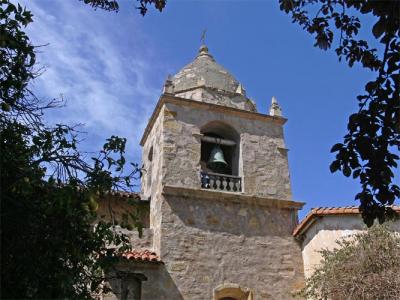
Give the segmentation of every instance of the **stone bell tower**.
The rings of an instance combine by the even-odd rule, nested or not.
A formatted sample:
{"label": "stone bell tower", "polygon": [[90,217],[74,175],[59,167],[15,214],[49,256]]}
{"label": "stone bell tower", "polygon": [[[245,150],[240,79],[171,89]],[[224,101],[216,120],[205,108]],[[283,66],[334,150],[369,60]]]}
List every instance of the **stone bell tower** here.
{"label": "stone bell tower", "polygon": [[275,98],[273,98],[270,114],[258,113],[254,102],[247,97],[245,89],[231,74],[215,61],[204,44],[194,60],[175,75],[166,80],[162,94],[145,130],[141,143],[143,147],[143,163],[146,170],[142,180],[142,194],[146,199],[150,198],[150,224],[153,234],[153,249],[165,264],[165,273],[170,283],[147,295],[149,299],[215,299],[227,297],[235,299],[292,299],[291,292],[301,286],[303,278],[301,252],[291,234],[297,222],[297,210],[302,207],[302,203],[292,201],[287,154],[283,134],[283,126],[286,121]]}
{"label": "stone bell tower", "polygon": [[[287,156],[283,135],[283,125],[286,121],[280,114],[276,114],[277,100],[273,98],[270,115],[257,113],[255,103],[246,96],[246,92],[242,85],[227,71],[214,60],[207,47],[203,45],[200,49],[196,59],[173,77],[167,79],[159,102],[142,139],[144,165],[148,171],[143,181],[142,189],[145,196],[152,196],[156,192],[157,184],[177,186],[188,188],[207,188],[260,196],[273,197],[277,199],[290,200],[291,194]],[[226,171],[214,172],[207,167],[207,161],[215,144],[221,148],[227,163]],[[207,181],[220,179],[226,185],[216,186]],[[208,172],[224,174],[225,176],[206,178]]]}

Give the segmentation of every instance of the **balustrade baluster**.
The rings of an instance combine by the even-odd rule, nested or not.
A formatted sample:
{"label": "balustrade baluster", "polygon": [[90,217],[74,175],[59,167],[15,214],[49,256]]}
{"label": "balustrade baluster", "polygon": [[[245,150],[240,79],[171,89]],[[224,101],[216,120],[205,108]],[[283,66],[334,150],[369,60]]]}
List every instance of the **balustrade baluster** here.
{"label": "balustrade baluster", "polygon": [[237,191],[240,192],[241,190],[241,179],[238,179],[236,183]]}
{"label": "balustrade baluster", "polygon": [[241,178],[239,177],[228,175],[221,175],[213,173],[202,172],[200,173],[201,181],[201,187],[207,189],[235,192],[240,192],[241,190]]}
{"label": "balustrade baluster", "polygon": [[229,181],[229,189],[230,191],[234,191],[234,188],[233,190],[234,186],[233,178],[232,177]]}
{"label": "balustrade baluster", "polygon": [[221,180],[219,176],[216,176],[216,187],[217,185],[216,189],[221,189]]}
{"label": "balustrade baluster", "polygon": [[214,176],[210,175],[210,187],[211,189],[215,189],[214,184],[215,186],[215,180]]}
{"label": "balustrade baluster", "polygon": [[222,179],[222,190],[226,190],[227,186],[228,182],[227,184],[227,178],[225,177],[221,177]]}

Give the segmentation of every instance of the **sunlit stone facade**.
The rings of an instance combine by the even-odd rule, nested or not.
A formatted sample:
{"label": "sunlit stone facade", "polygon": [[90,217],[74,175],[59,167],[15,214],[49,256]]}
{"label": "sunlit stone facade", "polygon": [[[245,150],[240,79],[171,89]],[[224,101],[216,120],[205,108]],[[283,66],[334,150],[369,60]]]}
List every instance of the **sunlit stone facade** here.
{"label": "sunlit stone facade", "polygon": [[[304,279],[301,246],[291,234],[297,224],[297,212],[304,204],[292,200],[287,153],[283,133],[283,126],[286,120],[278,114],[263,114],[257,112],[253,101],[248,98],[242,85],[214,60],[206,47],[202,46],[195,60],[166,81],[162,94],[142,137],[144,174],[142,180],[141,198],[149,201],[149,225],[145,232],[146,246],[132,233],[133,247],[150,249],[157,255],[159,261],[127,260],[119,265],[119,274],[125,274],[124,280],[112,282],[113,291],[104,295],[104,299],[137,299],[141,294],[141,299],[280,299],[293,299],[293,293],[302,287]],[[225,164],[216,171],[210,163],[210,155],[217,145]],[[275,99],[273,111],[280,109]]]}

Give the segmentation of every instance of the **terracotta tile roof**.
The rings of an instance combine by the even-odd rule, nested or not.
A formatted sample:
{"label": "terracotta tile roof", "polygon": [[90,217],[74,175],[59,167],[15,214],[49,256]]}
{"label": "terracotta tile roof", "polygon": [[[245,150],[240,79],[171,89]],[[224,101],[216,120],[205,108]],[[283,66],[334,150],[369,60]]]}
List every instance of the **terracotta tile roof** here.
{"label": "terracotta tile roof", "polygon": [[[308,228],[308,226],[312,224],[318,216],[319,217],[329,215],[341,215],[356,214],[360,214],[359,207],[349,206],[347,207],[325,207],[313,208],[307,215],[298,225],[293,232],[293,236],[297,236],[301,233]],[[400,214],[400,206],[392,206],[393,209]]]}
{"label": "terracotta tile roof", "polygon": [[135,249],[128,252],[122,253],[122,257],[128,260],[143,262],[152,262],[161,263],[161,261],[159,257],[156,253],[151,251],[147,249],[137,250]]}

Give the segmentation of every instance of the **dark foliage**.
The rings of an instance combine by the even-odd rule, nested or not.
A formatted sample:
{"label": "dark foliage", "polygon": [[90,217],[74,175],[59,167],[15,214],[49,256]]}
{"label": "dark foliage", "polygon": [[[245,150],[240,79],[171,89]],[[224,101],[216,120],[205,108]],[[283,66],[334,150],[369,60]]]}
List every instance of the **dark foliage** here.
{"label": "dark foliage", "polygon": [[9,4],[7,0],[0,0],[1,7],[0,8],[0,72],[0,98],[2,110],[9,111],[11,106],[16,104],[19,99],[23,98],[26,91],[27,84],[35,75],[33,71],[33,67],[35,63],[35,55],[33,46],[29,43],[29,39],[21,29],[22,26],[27,26],[32,20],[32,14],[19,5]]}
{"label": "dark foliage", "polygon": [[[61,182],[60,178],[52,177],[45,181],[46,169],[38,162],[45,161],[58,164],[65,159],[66,166],[70,164],[70,158],[60,153],[74,147],[75,143],[66,139],[69,130],[65,127],[58,127],[53,130],[46,130],[38,134],[33,132],[27,127],[16,122],[5,122],[1,121],[1,162],[1,241],[2,245],[1,254],[2,265],[1,270],[1,288],[2,298],[22,299],[31,298],[49,299],[60,298],[91,298],[92,293],[97,291],[104,278],[101,271],[108,267],[117,254],[115,250],[106,248],[112,243],[120,247],[119,252],[129,248],[128,238],[116,233],[111,223],[101,222],[93,226],[96,216],[97,200],[100,194],[99,189],[109,189],[103,181],[113,181],[98,170],[94,169],[86,174],[94,184],[82,183],[67,176],[69,182]],[[53,150],[61,145],[61,149],[57,150],[60,161],[53,157]],[[105,146],[106,151],[113,151],[109,143]],[[65,166],[66,171],[75,167]]]}
{"label": "dark foliage", "polygon": [[[331,152],[336,153],[336,158],[330,166],[331,172],[341,171],[346,177],[359,178],[362,189],[355,197],[360,203],[360,207],[364,221],[370,227],[376,218],[381,223],[395,214],[390,207],[400,195],[400,187],[394,183],[394,172],[398,167],[400,144],[400,52],[400,1],[346,0],[280,0],[280,9],[291,15],[293,22],[300,24],[304,29],[315,37],[315,45],[324,50],[331,48],[335,33],[339,35],[338,45],[335,50],[340,60],[344,59],[351,68],[356,63],[378,74],[376,79],[366,84],[364,94],[357,97],[360,109],[349,117],[348,126],[348,132],[344,137],[344,141],[333,146]],[[371,29],[371,40],[375,39],[382,45],[383,51],[371,48],[368,41],[358,38],[358,34],[362,24],[359,17],[366,14],[371,14],[376,17],[376,22]]]}
{"label": "dark foliage", "polygon": [[[35,65],[35,51],[23,29],[32,22],[32,14],[19,5],[15,5],[6,0],[0,0],[0,63],[0,91],[1,95],[0,122],[1,246],[1,299],[24,299],[28,298],[45,299],[65,298],[72,299],[91,299],[95,293],[99,291],[104,280],[104,271],[112,265],[122,252],[130,247],[128,238],[116,230],[116,219],[112,216],[111,221],[96,221],[96,211],[99,198],[116,189],[129,190],[140,171],[134,163],[129,167],[130,171],[126,172],[124,153],[126,140],[114,136],[107,140],[99,154],[89,160],[85,160],[86,154],[78,151],[79,141],[77,129],[66,125],[46,126],[42,119],[45,110],[59,105],[55,100],[45,103],[36,98],[29,89],[29,82],[38,75]],[[120,223],[124,226],[139,225],[133,214],[127,214]]]}
{"label": "dark foliage", "polygon": [[[97,8],[103,9],[109,11],[117,11],[119,10],[119,6],[118,1],[114,0],[80,0],[87,4],[91,5],[92,7]],[[147,12],[148,10],[148,6],[152,6],[161,12],[165,7],[167,1],[165,0],[136,0],[140,6],[136,6],[138,10],[139,8],[140,14],[144,16]]]}

